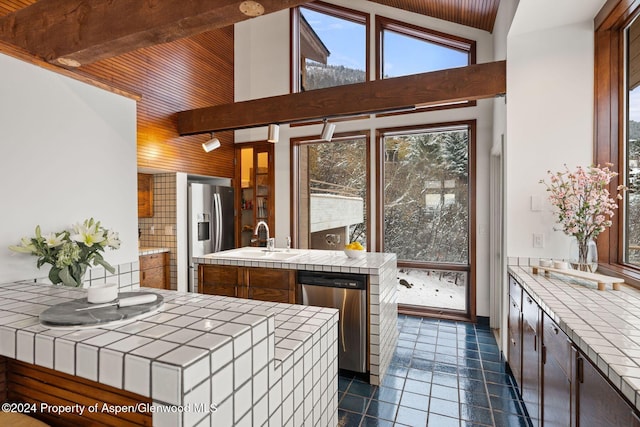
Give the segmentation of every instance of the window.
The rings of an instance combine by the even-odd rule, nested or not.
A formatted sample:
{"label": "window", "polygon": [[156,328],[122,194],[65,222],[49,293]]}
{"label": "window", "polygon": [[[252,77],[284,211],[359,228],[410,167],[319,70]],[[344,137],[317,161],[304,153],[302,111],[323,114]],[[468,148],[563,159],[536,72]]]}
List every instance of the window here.
{"label": "window", "polygon": [[366,14],[319,2],[315,2],[294,9],[292,30],[293,68],[292,91],[297,92],[368,81],[368,14]]}
{"label": "window", "polygon": [[379,194],[382,198],[379,217],[382,222],[378,227],[383,239],[382,250],[397,253],[400,283],[398,302],[401,306],[417,306],[461,312],[473,316],[468,310],[476,303],[469,300],[472,271],[472,248],[475,241],[471,232],[474,212],[472,208],[473,144],[474,121],[438,126],[380,130],[380,152],[384,153]]}
{"label": "window", "polygon": [[376,50],[378,55],[377,66],[377,77],[381,79],[467,66],[475,63],[475,42],[473,41],[380,17],[376,17],[379,45]]}
{"label": "window", "polygon": [[292,207],[294,205],[294,242],[298,248],[337,250],[343,248],[346,243],[356,241],[367,247],[369,235],[368,219],[369,215],[368,174],[368,153],[369,139],[368,134],[343,134],[334,136],[331,142],[304,139],[293,141],[292,149],[294,158],[292,172],[294,186]]}
{"label": "window", "polygon": [[629,187],[620,210],[613,218],[613,224],[609,231],[600,235],[597,242],[599,250],[599,272],[624,276],[626,282],[640,287],[640,211],[639,176],[640,145],[638,140],[640,135],[640,98],[639,94],[640,78],[640,24],[639,20],[640,8],[629,10],[625,4],[620,3],[610,9],[608,14],[599,14],[595,20],[595,101],[596,146],[594,164],[614,163],[613,169],[618,171],[620,175],[611,184],[610,190],[613,194],[618,184],[624,184]]}
{"label": "window", "polygon": [[[376,16],[377,45],[376,50],[376,78],[381,79],[467,66],[476,63],[476,45],[475,41],[454,36],[419,27],[382,17]],[[475,101],[463,101],[458,102],[420,108],[420,110],[464,107],[477,105]]]}

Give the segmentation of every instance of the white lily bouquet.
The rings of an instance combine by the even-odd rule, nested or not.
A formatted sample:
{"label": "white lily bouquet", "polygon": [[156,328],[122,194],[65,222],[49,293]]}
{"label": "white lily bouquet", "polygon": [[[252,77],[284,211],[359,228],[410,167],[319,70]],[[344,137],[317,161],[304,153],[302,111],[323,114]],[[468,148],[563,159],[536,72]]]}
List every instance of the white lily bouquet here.
{"label": "white lily bouquet", "polygon": [[19,245],[10,246],[9,249],[16,252],[30,254],[38,257],[37,265],[38,269],[45,264],[50,264],[51,268],[48,276],[52,283],[75,287],[81,287],[87,267],[92,264],[96,266],[100,265],[113,274],[116,270],[109,263],[105,261],[101,253],[107,248],[118,250],[121,244],[118,233],[104,228],[100,223],[92,218],[81,223],[73,225],[72,229],[43,235],[39,225],[35,228],[35,237],[30,238],[24,237]]}

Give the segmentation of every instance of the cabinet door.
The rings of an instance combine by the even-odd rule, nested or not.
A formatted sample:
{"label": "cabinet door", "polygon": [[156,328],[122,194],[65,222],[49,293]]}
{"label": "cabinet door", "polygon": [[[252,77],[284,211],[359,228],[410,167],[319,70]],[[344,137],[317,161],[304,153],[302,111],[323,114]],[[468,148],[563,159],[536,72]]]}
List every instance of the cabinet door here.
{"label": "cabinet door", "polygon": [[551,318],[546,313],[543,314],[542,355],[543,362],[542,369],[542,406],[543,426],[548,427],[571,427],[571,415],[573,407],[572,400],[572,388],[573,384],[572,369],[573,352],[570,340]]}
{"label": "cabinet door", "polygon": [[138,189],[138,217],[143,218],[153,217],[153,175],[147,174],[139,174],[137,175]]}
{"label": "cabinet door", "polygon": [[240,297],[238,290],[239,286],[239,267],[231,266],[207,265],[199,265],[198,269],[199,277],[198,289],[200,293],[225,296]]}
{"label": "cabinet door", "polygon": [[156,254],[144,255],[139,258],[140,264],[140,286],[164,289],[169,289],[170,279],[169,268],[169,254],[165,252]]}
{"label": "cabinet door", "polygon": [[522,388],[522,374],[521,370],[522,362],[522,318],[520,306],[510,297],[509,315],[508,320],[509,341],[508,362],[513,375],[519,387]]}
{"label": "cabinet door", "polygon": [[296,302],[295,293],[295,271],[291,270],[258,268],[246,268],[245,277],[245,282],[247,286],[248,298],[253,299],[266,301],[290,303],[292,304]]}
{"label": "cabinet door", "polygon": [[539,333],[540,315],[540,309],[537,304],[528,294],[523,293],[522,350],[522,397],[528,411],[533,427],[540,425],[540,385],[541,379],[540,375],[541,357]]}
{"label": "cabinet door", "polygon": [[595,366],[586,358],[580,354],[577,359],[578,369],[577,393],[578,419],[576,424],[580,427],[625,427],[634,425],[633,409],[599,372]]}

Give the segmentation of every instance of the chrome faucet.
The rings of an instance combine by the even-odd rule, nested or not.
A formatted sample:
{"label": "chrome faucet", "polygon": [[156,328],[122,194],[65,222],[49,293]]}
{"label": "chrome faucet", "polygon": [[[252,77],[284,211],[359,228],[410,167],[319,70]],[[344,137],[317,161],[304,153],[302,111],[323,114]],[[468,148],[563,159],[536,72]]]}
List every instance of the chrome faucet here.
{"label": "chrome faucet", "polygon": [[269,229],[268,224],[264,221],[260,220],[257,224],[254,231],[254,234],[257,238],[259,230],[261,226],[264,226],[266,231],[266,247],[268,251],[273,251],[275,248],[275,240],[274,238],[270,238],[269,233]]}

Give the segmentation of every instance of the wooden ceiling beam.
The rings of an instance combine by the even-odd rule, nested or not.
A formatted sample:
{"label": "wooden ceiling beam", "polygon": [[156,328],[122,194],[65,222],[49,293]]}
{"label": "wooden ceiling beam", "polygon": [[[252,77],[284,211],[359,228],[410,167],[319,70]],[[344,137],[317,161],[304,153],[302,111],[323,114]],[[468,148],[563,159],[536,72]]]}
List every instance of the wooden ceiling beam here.
{"label": "wooden ceiling beam", "polygon": [[22,48],[48,62],[68,67],[76,67],[132,51],[144,47],[168,42],[218,28],[224,27],[256,16],[294,7],[308,2],[308,0],[267,0],[251,1],[229,0],[115,0],[40,0],[31,5],[0,18],[0,40]]}
{"label": "wooden ceiling beam", "polygon": [[181,136],[202,133],[264,126],[273,123],[291,123],[317,119],[386,112],[423,106],[495,97],[506,93],[506,60],[458,68],[315,90],[184,111],[178,113],[178,131]]}

